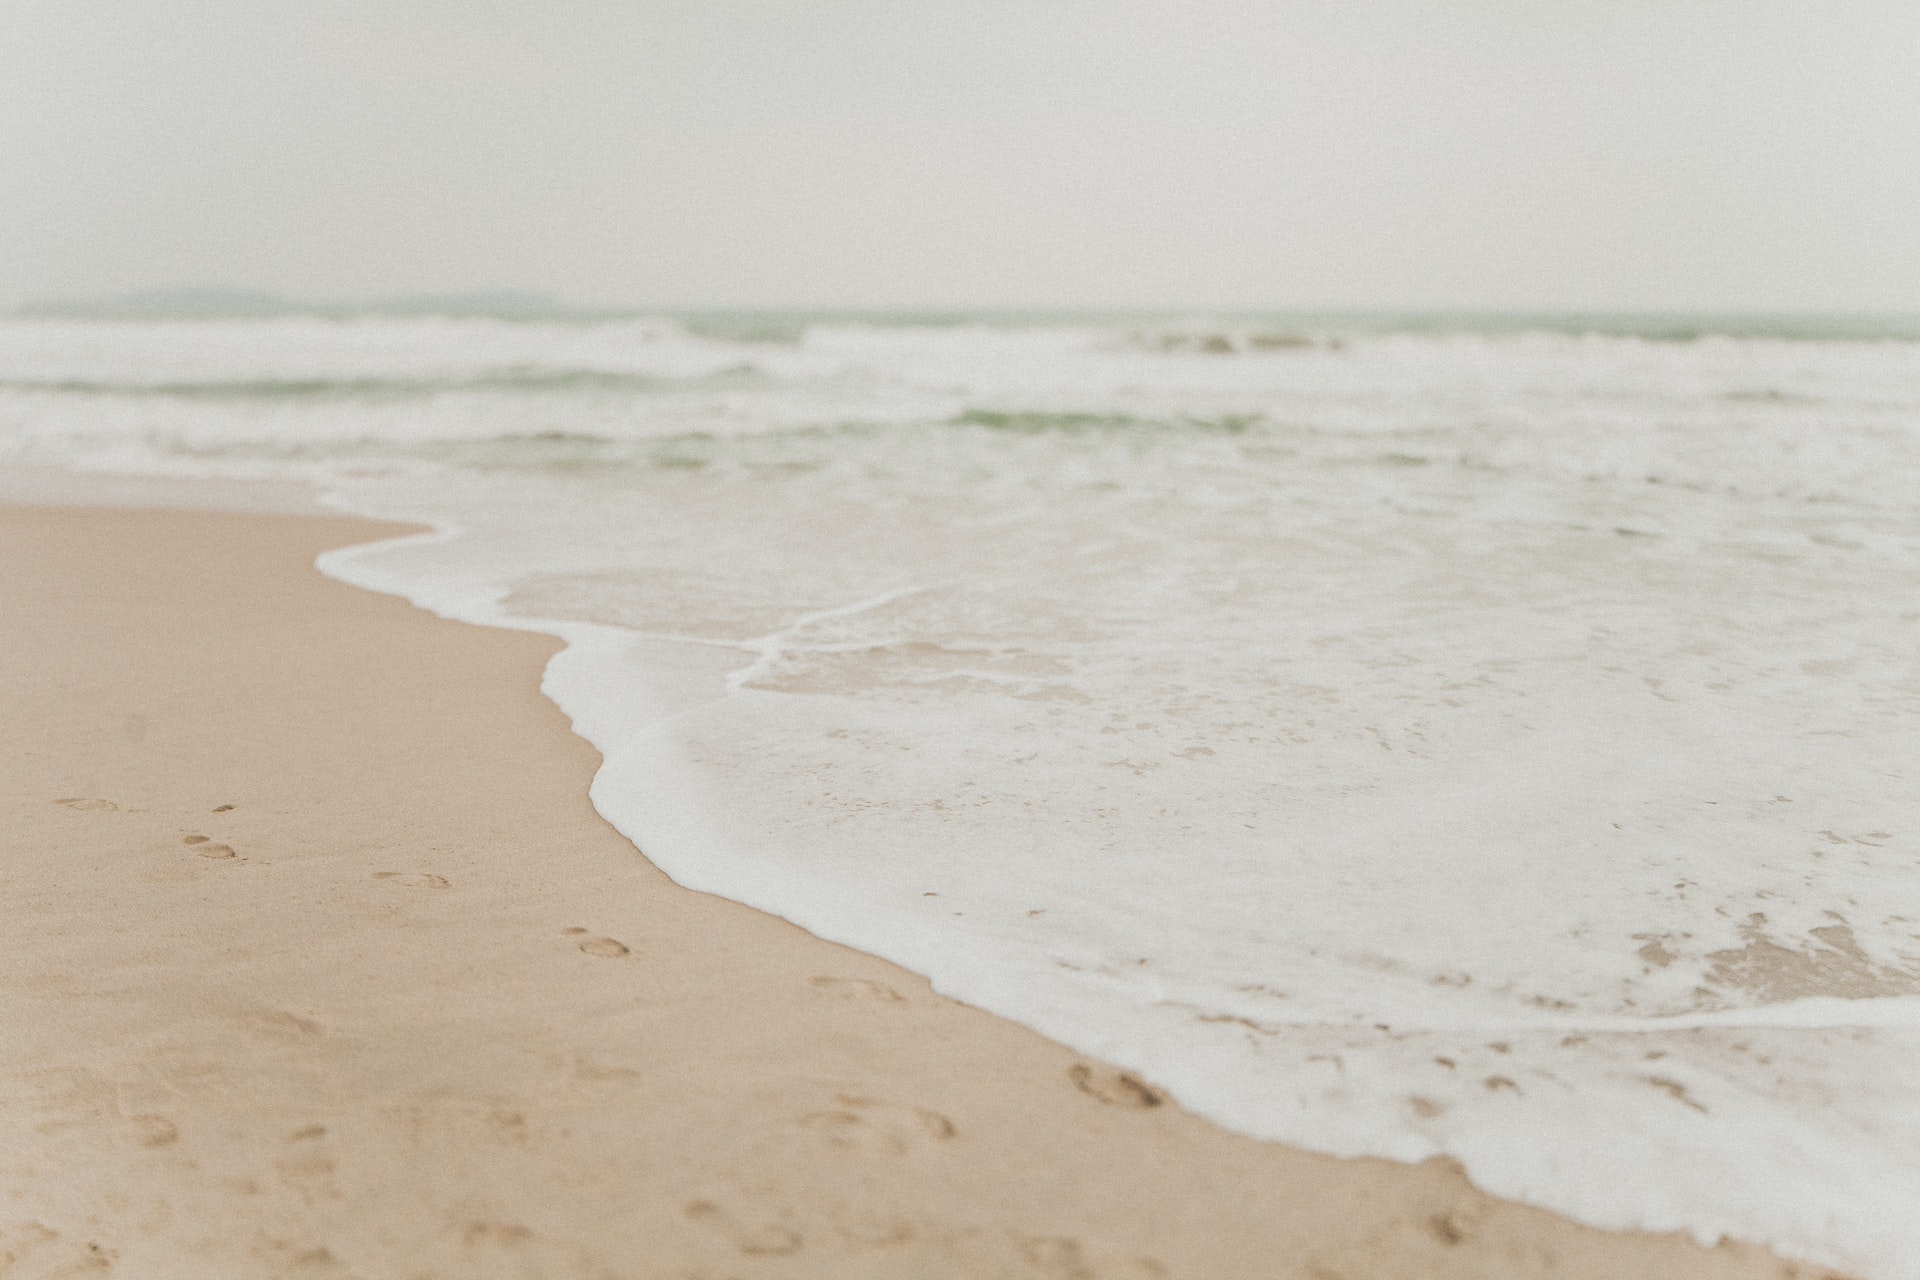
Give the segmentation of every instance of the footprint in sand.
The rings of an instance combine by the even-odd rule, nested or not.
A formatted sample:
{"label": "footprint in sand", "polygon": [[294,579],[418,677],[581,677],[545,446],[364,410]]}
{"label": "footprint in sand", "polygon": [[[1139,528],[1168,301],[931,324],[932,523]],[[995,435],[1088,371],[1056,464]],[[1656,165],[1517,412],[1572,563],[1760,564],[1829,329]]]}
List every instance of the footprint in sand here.
{"label": "footprint in sand", "polygon": [[814,1112],[799,1117],[797,1123],[836,1147],[869,1153],[899,1156],[916,1149],[955,1138],[957,1130],[947,1117],[930,1109],[857,1096],[839,1095],[837,1109]]}
{"label": "footprint in sand", "polygon": [[28,1221],[0,1225],[0,1264],[8,1277],[16,1274],[47,1277],[93,1275],[111,1272],[118,1254],[95,1242],[82,1242],[63,1238],[60,1234],[38,1222]]}
{"label": "footprint in sand", "polygon": [[119,806],[108,800],[95,798],[70,797],[66,798],[56,798],[52,802],[76,811],[117,811]]}
{"label": "footprint in sand", "polygon": [[1068,1077],[1076,1088],[1106,1105],[1124,1109],[1142,1110],[1160,1107],[1166,1100],[1163,1093],[1130,1073],[1082,1062],[1068,1068]]}
{"label": "footprint in sand", "polygon": [[783,1256],[798,1252],[803,1246],[803,1239],[796,1231],[779,1224],[749,1225],[714,1203],[706,1200],[696,1200],[687,1203],[682,1211],[689,1220],[705,1224],[725,1237],[743,1254],[751,1256]]}
{"label": "footprint in sand", "polygon": [[451,888],[451,882],[442,876],[433,873],[385,871],[372,873],[372,878],[407,887],[442,889]]}
{"label": "footprint in sand", "polygon": [[809,985],[817,990],[846,999],[870,999],[896,1003],[905,1001],[905,997],[888,985],[870,979],[826,976],[814,976],[809,979]]}
{"label": "footprint in sand", "polygon": [[[609,958],[618,958],[631,954],[631,949],[623,943],[609,936],[584,937],[577,945],[580,950],[587,954]],[[563,935],[577,937],[589,934],[590,930],[580,926],[570,926],[561,931]]]}
{"label": "footprint in sand", "polygon": [[1464,1202],[1443,1212],[1431,1215],[1424,1225],[1434,1237],[1446,1245],[1455,1246],[1470,1242],[1477,1236],[1487,1215],[1487,1205]]}
{"label": "footprint in sand", "polygon": [[195,834],[184,837],[182,843],[193,848],[197,855],[204,858],[220,860],[236,859],[238,855],[231,845],[211,841],[209,837]]}

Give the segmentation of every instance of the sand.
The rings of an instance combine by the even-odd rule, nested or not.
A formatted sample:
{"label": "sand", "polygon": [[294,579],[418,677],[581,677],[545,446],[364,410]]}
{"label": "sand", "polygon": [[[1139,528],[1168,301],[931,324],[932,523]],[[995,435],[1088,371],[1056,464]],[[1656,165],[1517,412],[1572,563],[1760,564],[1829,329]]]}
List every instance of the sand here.
{"label": "sand", "polygon": [[1191,1278],[1813,1277],[1750,1246],[1596,1230],[1479,1194],[1453,1165],[1338,1159],[1239,1138],[1185,1113],[1150,1087],[1011,1024],[939,996],[916,976],[736,904],[677,888],[596,815],[585,797],[597,757],[537,690],[551,639],[466,626],[326,580],[310,567],[319,550],[380,535],[383,527],[333,518],[0,507],[0,677],[6,728],[0,791],[0,1277],[555,1280],[970,1277],[1048,1280]]}

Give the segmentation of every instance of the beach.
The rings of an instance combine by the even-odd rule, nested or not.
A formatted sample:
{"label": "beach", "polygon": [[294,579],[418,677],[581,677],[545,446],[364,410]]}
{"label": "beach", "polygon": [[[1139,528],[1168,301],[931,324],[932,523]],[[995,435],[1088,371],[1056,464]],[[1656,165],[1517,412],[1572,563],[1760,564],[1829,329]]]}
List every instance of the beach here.
{"label": "beach", "polygon": [[932,991],[925,979],[730,901],[676,887],[595,812],[586,792],[600,758],[539,690],[554,638],[466,625],[322,577],[311,565],[320,552],[403,530],[333,517],[14,506],[0,509],[0,675],[5,691],[5,927],[0,929],[0,1272],[10,1276],[477,1278],[1154,1277],[1824,1277],[1746,1244],[1702,1248],[1680,1234],[1605,1233],[1479,1193],[1451,1161],[1341,1160],[1231,1134],[1185,1112],[1152,1084]]}

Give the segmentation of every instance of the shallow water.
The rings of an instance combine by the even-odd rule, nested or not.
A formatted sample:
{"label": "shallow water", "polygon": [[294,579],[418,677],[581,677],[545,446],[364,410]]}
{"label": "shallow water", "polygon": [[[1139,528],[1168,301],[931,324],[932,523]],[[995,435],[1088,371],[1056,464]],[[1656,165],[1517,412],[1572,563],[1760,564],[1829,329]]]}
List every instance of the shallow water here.
{"label": "shallow water", "polygon": [[343,510],[430,523],[441,532],[328,555],[325,570],[459,617],[565,635],[546,687],[605,757],[594,803],[671,875],[926,972],[941,989],[1141,1072],[1229,1128],[1342,1153],[1459,1156],[1480,1185],[1603,1225],[1727,1232],[1878,1277],[1920,1277],[1920,793],[1920,342],[1755,335],[1671,341],[1533,330],[1336,331],[1269,320],[726,325],[637,317],[585,321],[261,319],[0,324],[0,458],[168,474],[312,477]]}

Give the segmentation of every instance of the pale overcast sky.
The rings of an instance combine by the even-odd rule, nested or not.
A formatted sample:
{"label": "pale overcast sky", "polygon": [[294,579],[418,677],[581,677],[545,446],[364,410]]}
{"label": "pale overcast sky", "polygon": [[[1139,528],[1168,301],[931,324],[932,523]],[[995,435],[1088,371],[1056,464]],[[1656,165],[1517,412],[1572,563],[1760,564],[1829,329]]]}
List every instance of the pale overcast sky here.
{"label": "pale overcast sky", "polygon": [[516,288],[639,305],[1405,307],[1920,310],[1920,0],[627,0],[0,0],[0,304],[195,284],[338,298]]}

